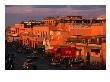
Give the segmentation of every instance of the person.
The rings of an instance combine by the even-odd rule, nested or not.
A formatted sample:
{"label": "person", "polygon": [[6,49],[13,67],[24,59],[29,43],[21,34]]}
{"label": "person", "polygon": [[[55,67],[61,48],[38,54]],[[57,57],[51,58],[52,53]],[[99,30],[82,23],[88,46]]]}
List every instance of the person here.
{"label": "person", "polygon": [[91,53],[87,52],[86,63],[88,65],[90,65],[90,54]]}

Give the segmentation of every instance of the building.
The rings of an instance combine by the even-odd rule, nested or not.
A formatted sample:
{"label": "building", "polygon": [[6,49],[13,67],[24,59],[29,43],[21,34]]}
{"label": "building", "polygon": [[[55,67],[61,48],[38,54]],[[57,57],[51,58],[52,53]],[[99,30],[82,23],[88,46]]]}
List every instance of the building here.
{"label": "building", "polygon": [[[16,38],[20,40],[24,46],[30,46],[34,48],[36,48],[36,47],[38,44],[45,45],[45,48],[48,49],[51,47],[58,46],[67,45],[65,46],[70,45],[71,47],[76,46],[77,50],[76,53],[77,57],[81,57],[85,59],[88,51],[91,55],[91,58],[97,60],[98,62],[101,57],[104,61],[105,64],[106,60],[106,53],[105,49],[106,37],[105,38],[106,32],[106,18],[101,16],[96,18],[90,19],[86,19],[81,16],[63,16],[61,17],[46,17],[41,21],[31,20],[27,21],[23,21],[23,22],[19,24],[15,24],[15,26],[11,27],[6,33],[7,41],[11,41],[11,42],[16,39]],[[94,61],[93,59],[91,62]],[[93,58],[94,57],[96,58]]]}
{"label": "building", "polygon": [[57,22],[57,19],[53,17],[45,17],[43,20],[44,24],[50,26],[55,26]]}

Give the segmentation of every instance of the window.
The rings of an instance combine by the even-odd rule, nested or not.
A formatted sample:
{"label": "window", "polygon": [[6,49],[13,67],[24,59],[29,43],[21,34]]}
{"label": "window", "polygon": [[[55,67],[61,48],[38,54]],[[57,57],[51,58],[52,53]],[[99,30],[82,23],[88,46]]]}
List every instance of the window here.
{"label": "window", "polygon": [[42,36],[42,31],[41,33],[41,38]]}
{"label": "window", "polygon": [[39,38],[40,36],[39,31],[37,34]]}
{"label": "window", "polygon": [[57,35],[60,35],[62,33],[58,32],[57,31]]}
{"label": "window", "polygon": [[43,32],[43,37],[45,37],[44,30]]}
{"label": "window", "polygon": [[45,32],[46,34],[45,35],[47,36],[47,32]]}
{"label": "window", "polygon": [[50,35],[53,35],[53,31],[50,31]]}
{"label": "window", "polygon": [[95,52],[96,54],[97,56],[99,52],[100,54],[100,49],[91,49],[91,52]]}

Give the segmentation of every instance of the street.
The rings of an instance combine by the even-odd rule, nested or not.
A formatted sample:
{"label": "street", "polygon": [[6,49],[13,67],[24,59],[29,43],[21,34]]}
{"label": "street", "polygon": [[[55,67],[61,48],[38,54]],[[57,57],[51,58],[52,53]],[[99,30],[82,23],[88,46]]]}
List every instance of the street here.
{"label": "street", "polygon": [[[47,54],[43,53],[33,53],[33,49],[29,50],[27,50],[24,48],[20,46],[15,47],[17,46],[16,45],[11,43],[12,44],[6,44],[5,51],[6,49],[5,57],[6,55],[5,60],[5,66],[6,68],[4,69],[9,70],[24,70],[22,69],[27,70],[98,70],[102,69],[101,70],[105,69],[105,66],[88,65],[89,66],[82,64],[84,63],[78,64],[80,63],[75,63],[71,65],[66,64],[62,63],[58,64],[54,63],[51,62],[51,57],[48,57]],[[28,67],[29,68],[24,68],[24,67]]]}

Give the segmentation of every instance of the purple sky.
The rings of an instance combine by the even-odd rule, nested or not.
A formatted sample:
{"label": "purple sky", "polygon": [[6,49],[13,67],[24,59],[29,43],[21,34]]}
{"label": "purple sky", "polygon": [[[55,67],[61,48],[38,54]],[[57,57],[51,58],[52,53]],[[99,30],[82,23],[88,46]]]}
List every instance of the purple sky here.
{"label": "purple sky", "polygon": [[5,8],[6,25],[11,24],[19,23],[24,20],[41,20],[43,17],[48,16],[60,16],[73,15],[77,16],[78,15],[83,16],[87,18],[90,18],[99,16],[104,15],[105,17],[106,13],[106,6],[104,5],[6,5]]}

